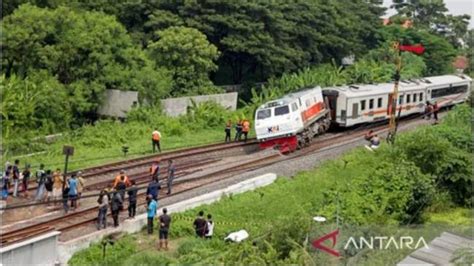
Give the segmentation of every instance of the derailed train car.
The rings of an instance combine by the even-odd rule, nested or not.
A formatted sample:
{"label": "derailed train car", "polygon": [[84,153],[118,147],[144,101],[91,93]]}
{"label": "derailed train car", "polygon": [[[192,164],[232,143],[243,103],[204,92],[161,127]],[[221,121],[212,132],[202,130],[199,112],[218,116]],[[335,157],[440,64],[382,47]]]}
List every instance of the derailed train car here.
{"label": "derailed train car", "polygon": [[[322,89],[318,87],[301,91],[287,95],[280,99],[266,103],[257,109],[255,117],[255,130],[261,148],[277,147],[283,152],[292,151],[309,143],[313,137],[328,130],[330,125],[341,127],[350,127],[358,124],[375,122],[388,119],[391,115],[393,98],[393,83],[384,83],[380,84],[352,85],[326,88]],[[441,108],[463,102],[468,98],[471,87],[472,79],[465,75],[445,75],[416,79],[404,80],[400,81],[397,108],[401,117],[425,111],[426,102],[436,103]]]}

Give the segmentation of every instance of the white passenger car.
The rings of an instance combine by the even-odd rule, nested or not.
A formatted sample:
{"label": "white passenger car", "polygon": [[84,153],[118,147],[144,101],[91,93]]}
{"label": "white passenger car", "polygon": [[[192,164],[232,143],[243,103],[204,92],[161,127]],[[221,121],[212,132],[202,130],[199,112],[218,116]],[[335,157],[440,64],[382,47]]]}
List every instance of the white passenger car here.
{"label": "white passenger car", "polygon": [[[376,121],[388,119],[390,115],[393,96],[392,95],[394,83],[383,83],[385,84],[353,85],[327,88],[323,89],[323,96],[327,97],[333,124],[343,127],[347,127],[363,123],[370,123]],[[399,97],[397,105],[397,115],[401,107],[400,116],[406,116],[411,114],[424,112],[427,100],[433,104],[437,103],[439,107],[451,105],[465,101],[469,95],[472,80],[468,76],[462,75],[445,75],[411,80],[402,80],[399,84]]]}

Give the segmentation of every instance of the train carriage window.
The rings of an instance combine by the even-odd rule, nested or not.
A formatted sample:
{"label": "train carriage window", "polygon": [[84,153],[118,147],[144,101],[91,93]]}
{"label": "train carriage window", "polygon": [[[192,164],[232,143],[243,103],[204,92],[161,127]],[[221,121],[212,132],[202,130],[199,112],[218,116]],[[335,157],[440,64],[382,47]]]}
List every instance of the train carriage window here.
{"label": "train carriage window", "polygon": [[382,107],[382,103],[383,99],[382,98],[378,98],[377,105],[378,108],[381,108]]}
{"label": "train carriage window", "polygon": [[421,91],[419,94],[419,101],[422,102],[423,102],[423,94]]}
{"label": "train carriage window", "polygon": [[400,95],[399,98],[399,100],[398,104],[403,104],[403,100],[404,96],[402,95]]}
{"label": "train carriage window", "polygon": [[369,109],[373,109],[374,105],[374,99],[370,99],[369,102]]}
{"label": "train carriage window", "polygon": [[406,103],[410,103],[411,101],[411,96],[409,93],[406,97]]}
{"label": "train carriage window", "polygon": [[445,88],[437,89],[432,91],[432,98],[436,98],[448,95],[463,93],[467,92],[468,86],[466,85],[463,85],[459,86],[454,86]]}
{"label": "train carriage window", "polygon": [[275,111],[275,116],[277,116],[284,115],[289,113],[289,109],[288,105],[283,106],[277,107],[276,106],[274,113]]}
{"label": "train carriage window", "polygon": [[363,100],[360,102],[361,106],[361,111],[365,110],[366,106],[366,100]]}
{"label": "train carriage window", "polygon": [[257,120],[260,120],[265,119],[271,117],[271,109],[264,109],[257,112]]}
{"label": "train carriage window", "polygon": [[294,112],[298,109],[297,103],[292,103],[291,107],[293,108],[291,108],[293,113]]}
{"label": "train carriage window", "polygon": [[414,95],[413,93],[413,102],[416,103],[417,101],[417,95],[419,95],[415,93]]}

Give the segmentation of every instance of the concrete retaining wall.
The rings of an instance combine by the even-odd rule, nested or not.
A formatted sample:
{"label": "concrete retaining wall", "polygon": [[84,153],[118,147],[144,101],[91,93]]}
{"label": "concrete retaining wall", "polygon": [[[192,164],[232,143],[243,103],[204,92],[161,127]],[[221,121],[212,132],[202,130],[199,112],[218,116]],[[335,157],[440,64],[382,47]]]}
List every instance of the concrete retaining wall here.
{"label": "concrete retaining wall", "polygon": [[14,266],[23,265],[54,265],[58,258],[57,247],[58,236],[60,232],[55,231],[48,233],[27,240],[22,242],[10,245],[0,249],[0,261],[1,265],[10,265]]}
{"label": "concrete retaining wall", "polygon": [[[205,204],[209,204],[219,200],[221,197],[253,190],[260,187],[266,186],[276,181],[277,175],[273,173],[269,173],[252,178],[216,191],[215,191],[186,200],[171,205],[165,206],[168,210],[168,213],[182,212]],[[93,233],[67,242],[59,243],[58,248],[59,261],[65,265],[74,253],[82,249],[89,247],[90,244],[100,241],[105,236],[117,232],[123,232],[134,233],[139,231],[147,224],[147,214],[143,213],[132,220],[126,220],[117,228],[113,228],[109,227],[108,229],[99,231]],[[160,215],[162,212],[162,207],[157,211]]]}
{"label": "concrete retaining wall", "polygon": [[238,93],[234,92],[230,93],[207,95],[195,96],[187,97],[173,98],[161,100],[161,104],[163,109],[167,115],[172,116],[178,116],[187,113],[187,108],[192,105],[191,100],[196,103],[200,103],[208,101],[213,101],[221,105],[225,108],[231,110],[235,110],[237,105],[237,99]]}
{"label": "concrete retaining wall", "polygon": [[105,98],[103,102],[98,111],[100,115],[108,116],[112,117],[125,118],[128,111],[130,111],[133,106],[138,105],[138,91],[130,91],[110,90],[106,90],[105,94]]}

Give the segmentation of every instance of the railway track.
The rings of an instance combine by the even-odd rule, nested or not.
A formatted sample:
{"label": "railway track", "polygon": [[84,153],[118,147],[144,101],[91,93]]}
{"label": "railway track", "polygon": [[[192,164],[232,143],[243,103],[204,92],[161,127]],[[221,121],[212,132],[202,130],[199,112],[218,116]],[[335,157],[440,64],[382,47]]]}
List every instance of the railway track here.
{"label": "railway track", "polygon": [[[277,153],[271,154],[262,158],[258,158],[238,164],[227,167],[191,178],[185,178],[190,172],[183,171],[177,179],[173,188],[173,195],[180,194],[230,177],[234,175],[253,170],[280,162],[284,161],[288,161],[292,159],[309,155],[314,153],[323,152],[325,148],[336,146],[340,146],[349,141],[359,139],[363,136],[369,128],[380,134],[387,131],[387,126],[384,124],[352,129],[353,130],[314,140],[309,147],[291,154],[287,156],[283,156]],[[70,231],[95,222],[98,209],[97,207],[92,207],[78,211],[59,217],[11,231],[2,233],[1,241],[2,245],[8,245],[16,242],[29,237],[49,226],[47,230],[57,230],[63,232]],[[140,206],[145,204],[144,191],[139,194],[137,205]],[[400,124],[409,122],[415,119],[400,120]],[[167,197],[162,190],[159,197],[161,199]],[[138,175],[138,179],[149,177],[149,175]]]}
{"label": "railway track", "polygon": [[[258,144],[258,142],[254,139],[250,139],[246,142],[217,143],[190,148],[180,149],[162,153],[149,155],[142,157],[111,163],[95,167],[87,168],[79,171],[83,171],[82,178],[89,179],[96,177],[100,178],[100,176],[105,175],[123,170],[128,170],[135,168],[145,167],[158,160],[165,161],[170,159],[175,160],[208,153],[230,149],[241,148]],[[37,189],[37,184],[35,180],[30,180],[29,183],[28,191],[32,191]],[[77,173],[78,171],[69,172],[69,174]]]}
{"label": "railway track", "polygon": [[[2,232],[1,239],[2,246],[6,246],[37,235],[35,232],[44,232],[42,228],[48,228],[48,231],[55,230],[65,232],[87,224],[95,223],[97,217],[98,207],[92,207],[77,211],[58,217],[50,219],[14,230]],[[218,180],[221,180],[223,175],[227,175],[239,172],[246,171],[254,166],[280,156],[276,151],[275,153],[258,158],[257,160],[240,163],[199,176],[197,176],[183,180],[183,178],[177,178],[173,186],[173,195],[181,194],[190,190],[210,184]],[[146,187],[140,187],[141,192],[137,194],[137,207],[146,204],[145,199],[145,191]],[[161,189],[159,199],[169,197],[163,193],[164,189]]]}

